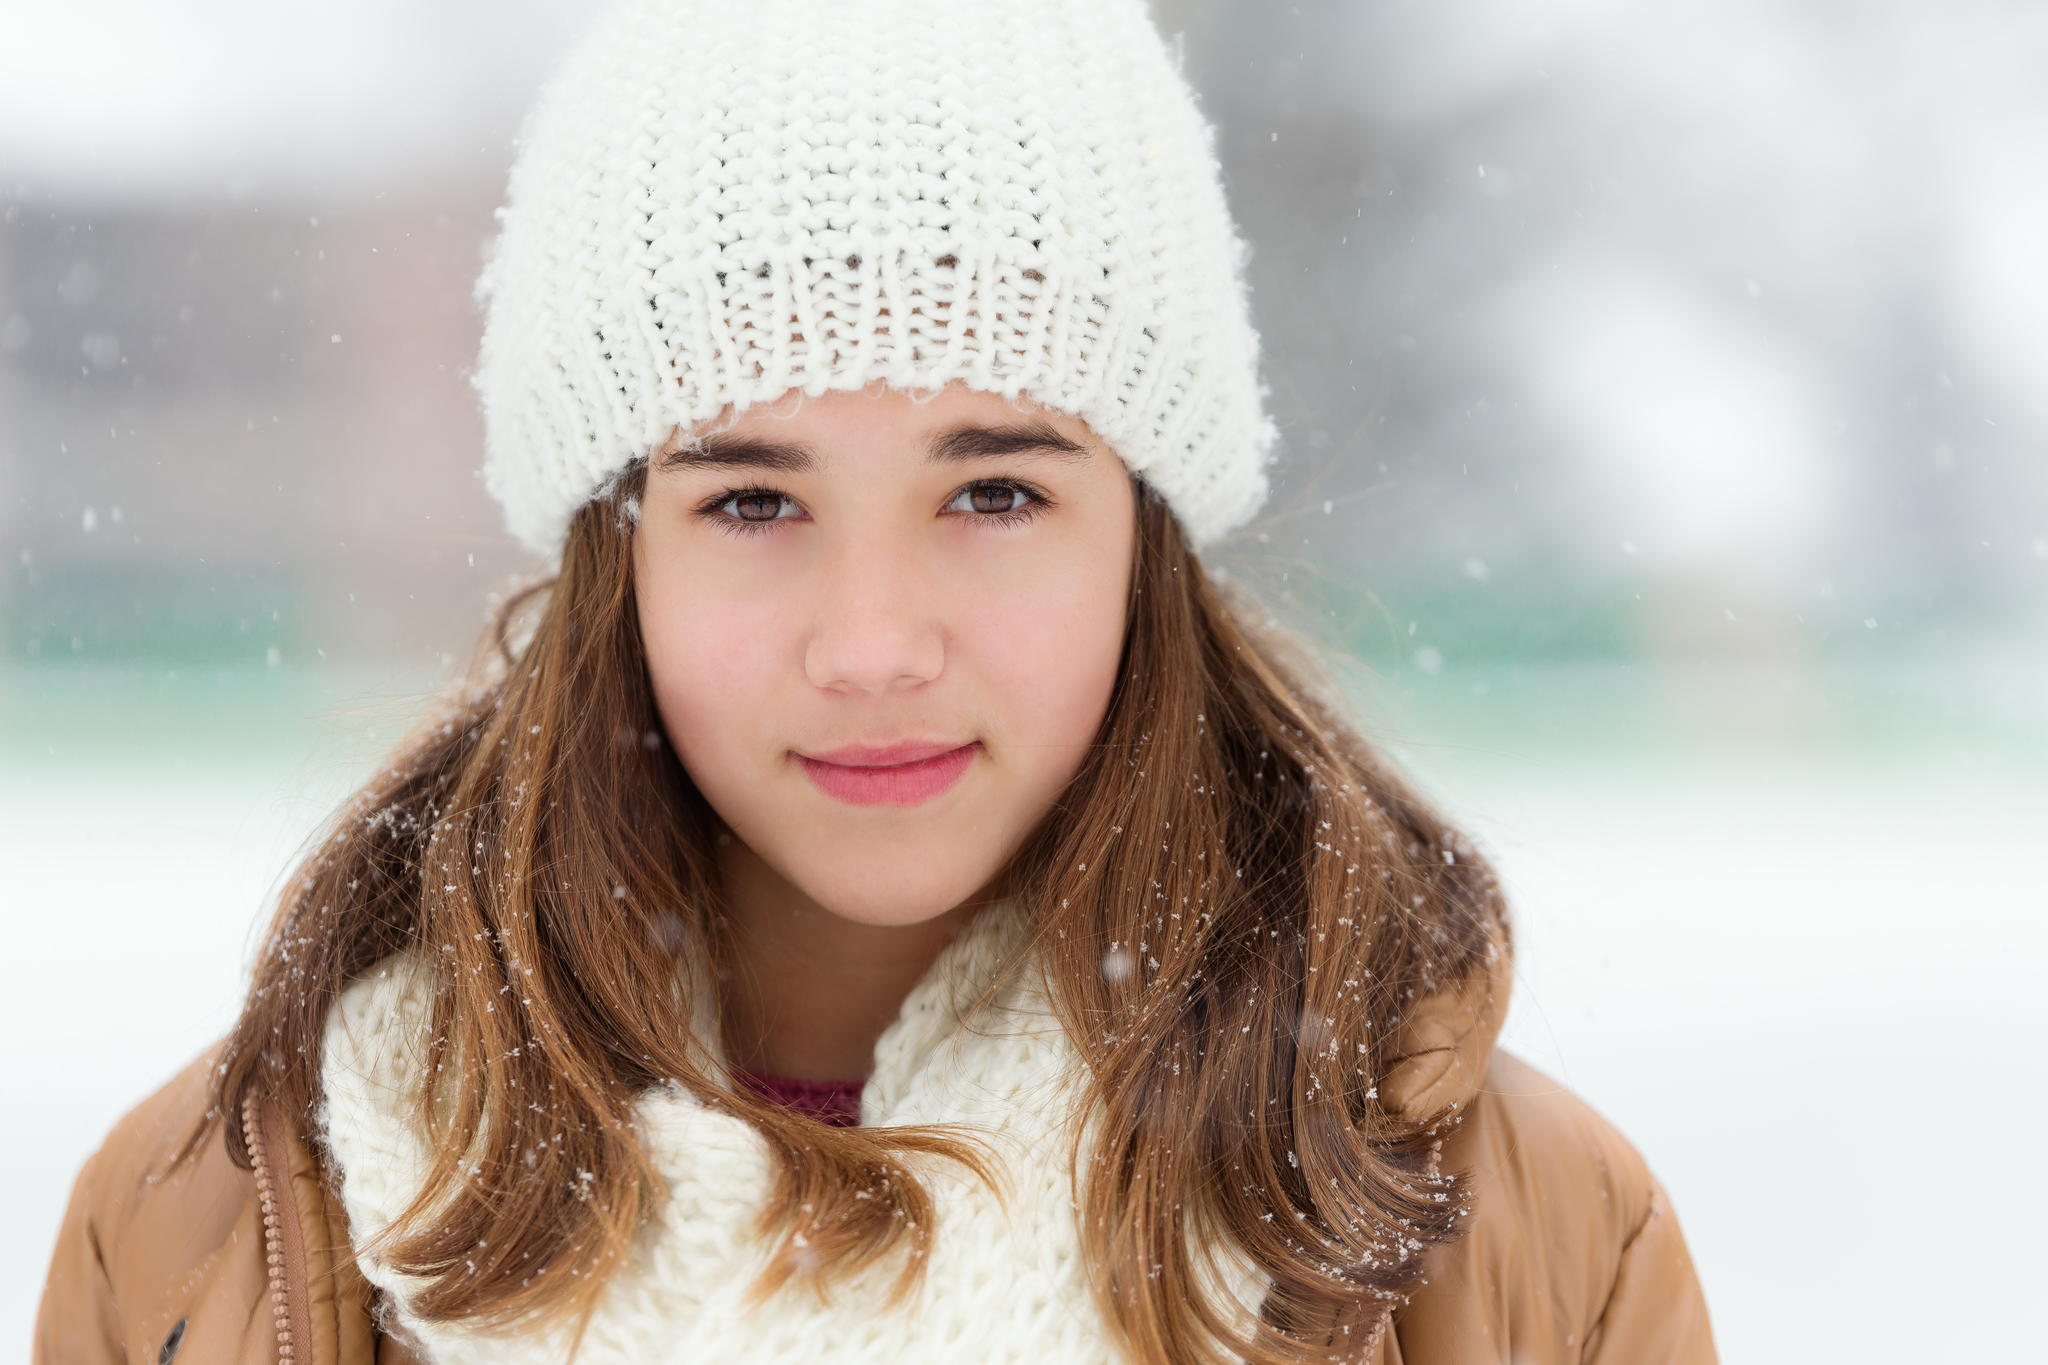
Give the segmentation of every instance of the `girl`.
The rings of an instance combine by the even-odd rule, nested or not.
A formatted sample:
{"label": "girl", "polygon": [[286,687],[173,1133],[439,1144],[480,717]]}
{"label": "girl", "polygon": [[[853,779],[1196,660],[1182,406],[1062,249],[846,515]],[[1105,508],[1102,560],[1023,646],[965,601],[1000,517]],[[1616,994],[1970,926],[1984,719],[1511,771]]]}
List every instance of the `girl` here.
{"label": "girl", "polygon": [[1669,1201],[1630,1143],[1558,1084],[1493,1046],[1507,1005],[1512,935],[1489,867],[1348,724],[1314,659],[1206,573],[1197,552],[1248,521],[1265,498],[1274,432],[1210,130],[1138,0],[777,0],[748,6],[633,0],[576,51],[528,124],[481,289],[485,482],[553,575],[507,602],[462,686],[337,817],[291,881],[232,1034],[124,1120],[78,1177],[37,1328],[41,1361],[389,1361],[1712,1362],[1703,1297]]}

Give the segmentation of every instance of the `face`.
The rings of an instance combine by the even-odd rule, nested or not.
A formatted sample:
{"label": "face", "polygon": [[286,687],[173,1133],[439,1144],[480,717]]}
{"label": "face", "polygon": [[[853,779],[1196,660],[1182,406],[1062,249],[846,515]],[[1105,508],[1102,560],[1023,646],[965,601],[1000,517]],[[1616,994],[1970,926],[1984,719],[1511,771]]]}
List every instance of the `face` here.
{"label": "face", "polygon": [[633,545],[638,613],[657,710],[686,771],[764,876],[831,913],[865,924],[902,925],[933,919],[982,893],[1077,772],[1104,718],[1121,656],[1135,535],[1133,482],[1118,456],[1080,420],[1030,402],[955,386],[915,396],[879,385],[806,397],[799,392],[699,426],[700,450],[678,437],[651,460]]}

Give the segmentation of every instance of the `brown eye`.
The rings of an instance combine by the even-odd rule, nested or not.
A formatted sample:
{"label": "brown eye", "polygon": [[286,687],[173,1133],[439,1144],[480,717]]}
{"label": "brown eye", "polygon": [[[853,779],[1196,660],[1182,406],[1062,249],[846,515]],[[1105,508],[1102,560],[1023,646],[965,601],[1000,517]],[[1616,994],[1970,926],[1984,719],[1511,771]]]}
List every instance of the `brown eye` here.
{"label": "brown eye", "polygon": [[[1004,528],[1023,525],[1057,504],[1046,494],[1035,487],[1012,479],[984,480],[962,487],[949,500],[947,507],[966,514],[970,524]],[[695,515],[729,534],[744,536],[774,532],[775,524],[789,519],[779,515],[784,503],[794,504],[786,494],[768,488],[756,487],[721,491],[696,506]],[[958,506],[964,497],[968,506]]]}
{"label": "brown eye", "polygon": [[790,501],[787,496],[775,490],[763,488],[726,489],[696,506],[695,515],[727,533],[740,536],[769,533],[777,522],[786,520],[779,515],[780,505]]}
{"label": "brown eye", "polygon": [[[1019,525],[1034,518],[1052,505],[1051,499],[1034,488],[1012,480],[985,480],[965,486],[955,494],[948,506],[958,507],[964,498],[967,506],[958,508],[974,522],[1003,527]],[[1013,495],[1023,498],[1022,504],[1011,502]]]}
{"label": "brown eye", "polygon": [[987,513],[1004,513],[1016,510],[1010,503],[1012,497],[1018,490],[1008,485],[978,485],[971,493],[974,503],[974,510]]}

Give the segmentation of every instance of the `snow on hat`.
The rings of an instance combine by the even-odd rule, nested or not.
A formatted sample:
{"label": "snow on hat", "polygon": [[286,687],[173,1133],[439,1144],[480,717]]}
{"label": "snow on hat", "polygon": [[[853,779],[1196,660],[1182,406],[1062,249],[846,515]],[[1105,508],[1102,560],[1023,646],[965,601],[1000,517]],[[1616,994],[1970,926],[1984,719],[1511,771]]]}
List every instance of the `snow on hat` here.
{"label": "snow on hat", "polygon": [[577,507],[674,433],[795,390],[938,389],[951,380],[1080,417],[1164,498],[1198,549],[1252,518],[1265,499],[1275,439],[1242,270],[1249,254],[1227,210],[1212,133],[1179,66],[1139,0],[625,0],[571,52],[526,120],[475,296],[487,314],[473,382],[486,424],[483,478],[520,543],[554,561]]}

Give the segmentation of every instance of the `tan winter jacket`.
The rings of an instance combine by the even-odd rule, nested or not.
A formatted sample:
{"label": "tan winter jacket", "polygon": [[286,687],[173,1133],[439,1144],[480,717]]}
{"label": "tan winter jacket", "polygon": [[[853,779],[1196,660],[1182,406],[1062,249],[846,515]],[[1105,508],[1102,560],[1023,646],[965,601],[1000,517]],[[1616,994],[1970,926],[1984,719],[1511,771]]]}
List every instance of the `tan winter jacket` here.
{"label": "tan winter jacket", "polygon": [[[1455,1096],[1464,1116],[1441,1150],[1441,1168],[1473,1171],[1477,1194],[1463,1237],[1430,1253],[1426,1283],[1378,1337],[1369,1365],[1716,1365],[1707,1309],[1679,1223],[1664,1190],[1630,1142],[1593,1109],[1542,1072],[1494,1045],[1508,997],[1512,957],[1502,951],[1488,979],[1460,993],[1441,992],[1411,1015],[1381,1093],[1394,1106],[1419,1115]],[[349,1260],[346,1218],[305,1141],[275,1106],[253,1102],[239,1116],[256,1162],[252,1173],[233,1166],[215,1132],[199,1156],[159,1178],[169,1154],[208,1104],[209,1052],[124,1117],[79,1173],[57,1240],[36,1328],[35,1365],[258,1365],[416,1365],[416,1357],[375,1328],[371,1287]]]}

